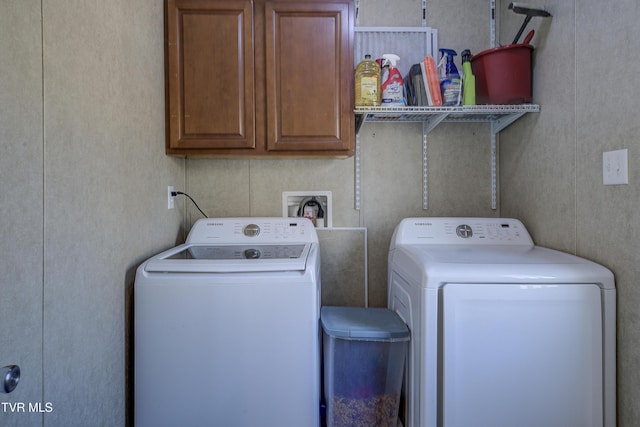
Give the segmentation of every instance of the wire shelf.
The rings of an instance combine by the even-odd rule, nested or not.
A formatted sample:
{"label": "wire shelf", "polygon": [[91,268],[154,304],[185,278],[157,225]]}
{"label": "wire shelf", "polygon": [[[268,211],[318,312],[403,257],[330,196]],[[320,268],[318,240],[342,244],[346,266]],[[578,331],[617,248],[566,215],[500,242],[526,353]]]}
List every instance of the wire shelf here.
{"label": "wire shelf", "polygon": [[435,122],[430,131],[440,122],[495,122],[506,121],[510,123],[524,114],[541,111],[539,105],[533,104],[519,104],[517,105],[486,105],[464,106],[402,107],[356,107],[354,111],[356,116],[356,133],[358,133],[362,125],[366,122]]}

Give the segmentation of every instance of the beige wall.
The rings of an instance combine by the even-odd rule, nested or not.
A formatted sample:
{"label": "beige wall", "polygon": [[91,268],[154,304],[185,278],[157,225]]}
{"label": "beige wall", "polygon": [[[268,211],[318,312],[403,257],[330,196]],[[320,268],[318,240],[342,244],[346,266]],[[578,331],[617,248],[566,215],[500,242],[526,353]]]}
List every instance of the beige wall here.
{"label": "beige wall", "polygon": [[[534,97],[541,105],[541,114],[526,119],[504,132],[501,138],[501,158],[502,214],[522,218],[531,230],[537,243],[576,253],[606,265],[615,273],[618,296],[618,412],[619,426],[637,426],[640,422],[640,358],[640,289],[637,285],[640,261],[640,217],[637,209],[640,198],[637,170],[640,166],[640,152],[638,148],[639,118],[637,102],[640,91],[640,82],[632,78],[633,71],[640,68],[640,41],[635,37],[640,19],[640,6],[636,0],[623,0],[611,3],[594,0],[554,1],[545,2],[554,15],[541,32],[543,38],[533,40],[537,44]],[[629,185],[602,186],[602,151],[629,149]]]}
{"label": "beige wall", "polygon": [[[39,0],[20,2],[4,2],[0,7],[0,50],[2,57],[0,66],[0,367],[10,364],[19,364],[26,378],[11,396],[15,401],[42,400],[42,359],[43,221],[43,149],[42,142],[43,128],[41,46]],[[0,426],[41,425],[41,414],[22,414],[20,418],[6,414],[0,406]],[[0,402],[13,401],[0,394]]]}
{"label": "beige wall", "polygon": [[0,254],[0,366],[14,362],[22,367],[22,378],[14,394],[0,394],[0,402],[23,403],[51,403],[52,413],[13,413],[0,409],[0,426],[125,426],[127,392],[126,369],[130,359],[131,293],[136,265],[151,254],[174,245],[180,231],[181,211],[167,211],[166,185],[184,186],[184,161],[164,156],[163,10],[161,1],[132,2],[128,1],[10,0],[0,2],[0,160]]}
{"label": "beige wall", "polygon": [[[362,130],[362,209],[354,210],[353,160],[183,160],[164,157],[164,109],[162,1],[9,0],[0,3],[0,103],[1,250],[0,303],[0,364],[20,363],[24,378],[14,395],[0,395],[0,401],[53,402],[53,414],[0,414],[2,426],[124,426],[126,417],[131,291],[135,266],[151,254],[174,244],[199,214],[182,198],[173,212],[166,209],[166,185],[189,192],[210,216],[281,215],[281,191],[304,190],[332,190],[335,227],[368,227],[369,305],[386,305],[386,256],[392,230],[401,218],[409,216],[511,216],[523,219],[537,243],[586,256],[613,269],[618,287],[619,426],[635,426],[640,422],[639,329],[637,277],[639,224],[635,208],[639,195],[634,167],[639,167],[634,96],[640,94],[640,83],[622,79],[638,68],[640,45],[635,35],[640,13],[636,0],[609,2],[586,0],[531,2],[545,5],[555,16],[549,20],[534,19],[536,55],[534,96],[542,111],[519,120],[500,134],[500,210],[490,210],[489,133],[487,124],[441,125],[429,135],[429,211],[422,210],[421,185],[422,132],[419,124],[366,124]],[[477,52],[489,47],[488,0],[429,0],[428,24],[439,29],[440,45]],[[420,26],[420,0],[361,0],[360,25]],[[630,184],[626,186],[601,186],[601,151],[629,148]],[[503,0],[501,42],[509,43],[522,19],[508,12]]]}

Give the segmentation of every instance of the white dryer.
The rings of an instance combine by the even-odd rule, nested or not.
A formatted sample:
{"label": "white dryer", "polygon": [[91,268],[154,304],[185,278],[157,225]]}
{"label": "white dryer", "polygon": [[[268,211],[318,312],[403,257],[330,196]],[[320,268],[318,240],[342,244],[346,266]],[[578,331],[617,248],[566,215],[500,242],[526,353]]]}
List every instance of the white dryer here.
{"label": "white dryer", "polygon": [[615,380],[615,291],[613,274],[603,266],[569,254],[535,246],[523,224],[515,219],[487,218],[407,218],[397,226],[391,242],[389,256],[389,307],[400,315],[411,330],[410,354],[408,359],[405,386],[406,410],[405,427],[616,427]]}
{"label": "white dryer", "polygon": [[220,219],[202,219],[195,223],[185,243],[151,258],[138,267],[134,288],[135,351],[135,427],[240,427],[273,426],[296,427],[319,427],[320,381],[320,265],[318,239],[312,223],[304,218],[224,218]]}

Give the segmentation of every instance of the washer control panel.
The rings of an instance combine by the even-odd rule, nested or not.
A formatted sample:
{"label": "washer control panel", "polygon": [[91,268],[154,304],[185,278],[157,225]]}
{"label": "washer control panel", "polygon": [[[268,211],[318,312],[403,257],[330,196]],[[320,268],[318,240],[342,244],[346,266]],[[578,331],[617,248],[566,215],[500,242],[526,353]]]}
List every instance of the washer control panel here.
{"label": "washer control panel", "polygon": [[532,245],[533,241],[522,223],[516,219],[506,218],[408,218],[403,220],[396,229],[396,243],[415,244],[458,244],[463,245],[467,244],[508,245]]}
{"label": "washer control panel", "polygon": [[318,242],[317,234],[312,222],[306,218],[262,217],[249,217],[247,218],[212,218],[198,220],[193,226],[187,238],[186,243],[208,244],[244,244],[249,243],[254,244],[277,243],[287,244],[294,243],[313,243]]}
{"label": "washer control panel", "polygon": [[254,237],[260,234],[260,226],[252,223],[247,225],[243,228],[243,232],[245,236],[250,237]]}
{"label": "washer control panel", "polygon": [[456,233],[459,237],[464,238],[469,238],[473,236],[473,230],[470,226],[466,224],[461,224],[463,225],[458,225],[456,229]]}

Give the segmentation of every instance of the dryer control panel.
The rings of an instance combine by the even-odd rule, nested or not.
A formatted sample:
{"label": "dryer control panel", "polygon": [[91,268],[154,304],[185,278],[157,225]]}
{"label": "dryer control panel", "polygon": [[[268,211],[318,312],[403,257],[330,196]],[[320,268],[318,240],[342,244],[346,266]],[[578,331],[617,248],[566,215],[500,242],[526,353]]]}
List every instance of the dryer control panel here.
{"label": "dryer control panel", "polygon": [[484,244],[489,245],[523,245],[530,246],[534,243],[524,226],[519,220],[508,218],[488,218],[460,217],[456,218],[426,217],[424,218],[408,218],[401,221],[396,230],[396,235],[394,239],[396,244],[433,244],[466,245]]}

